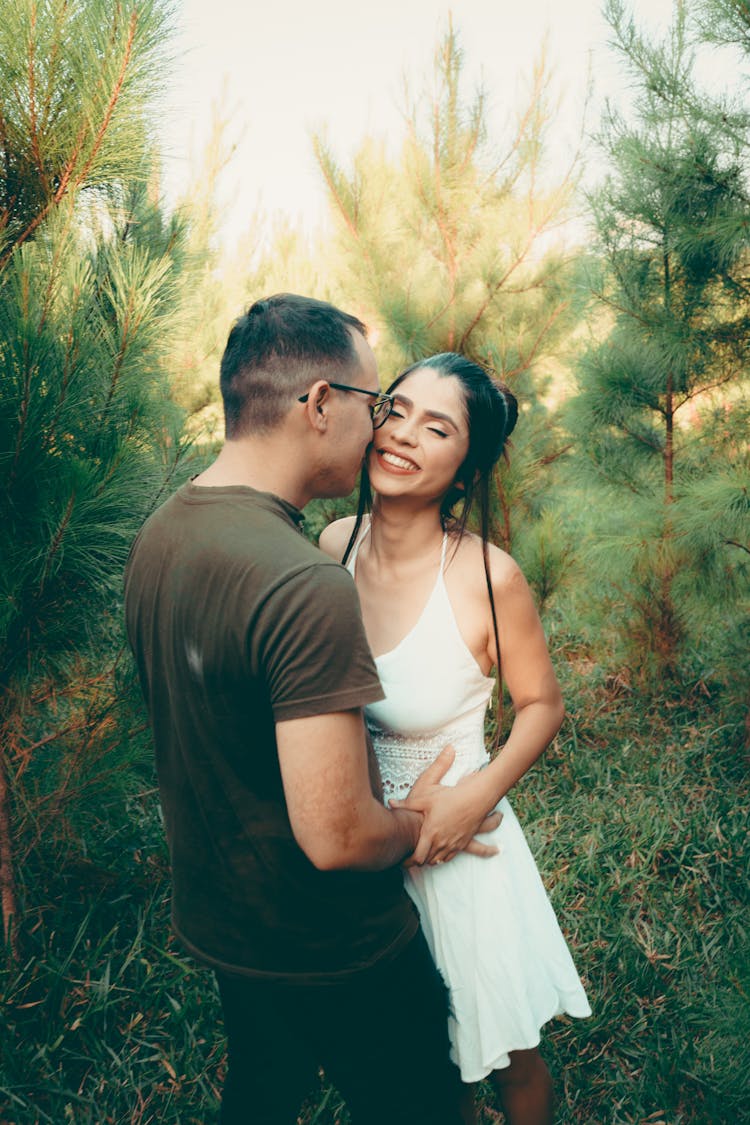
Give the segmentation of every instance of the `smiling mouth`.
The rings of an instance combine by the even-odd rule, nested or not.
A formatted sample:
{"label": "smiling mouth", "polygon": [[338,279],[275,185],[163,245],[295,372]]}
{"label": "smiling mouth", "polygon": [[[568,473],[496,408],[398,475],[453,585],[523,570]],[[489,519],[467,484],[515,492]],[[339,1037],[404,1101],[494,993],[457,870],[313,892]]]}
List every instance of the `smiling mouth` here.
{"label": "smiling mouth", "polygon": [[377,450],[378,457],[388,465],[403,471],[415,472],[419,470],[419,466],[412,461],[387,450]]}

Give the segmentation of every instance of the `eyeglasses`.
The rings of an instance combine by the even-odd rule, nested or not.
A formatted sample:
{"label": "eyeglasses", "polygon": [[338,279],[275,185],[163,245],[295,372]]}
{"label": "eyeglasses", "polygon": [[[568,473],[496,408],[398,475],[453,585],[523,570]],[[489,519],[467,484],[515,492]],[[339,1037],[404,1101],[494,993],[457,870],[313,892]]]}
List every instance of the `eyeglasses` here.
{"label": "eyeglasses", "polygon": [[[370,391],[362,388],[354,387],[333,382],[327,383],[331,388],[343,391],[348,391],[372,396],[375,400],[370,406],[373,428],[378,428],[383,424],[391,412],[394,404],[394,396],[381,392]],[[308,402],[309,393],[297,398],[300,403]]]}

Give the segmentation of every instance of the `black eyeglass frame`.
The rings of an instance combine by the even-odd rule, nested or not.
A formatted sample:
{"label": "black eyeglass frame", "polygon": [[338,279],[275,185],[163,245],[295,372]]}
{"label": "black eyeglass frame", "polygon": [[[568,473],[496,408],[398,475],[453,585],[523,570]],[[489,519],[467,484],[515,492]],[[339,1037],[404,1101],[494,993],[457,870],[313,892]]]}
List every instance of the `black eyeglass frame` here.
{"label": "black eyeglass frame", "polygon": [[[380,391],[376,392],[335,382],[328,382],[329,386],[334,389],[368,395],[375,398],[375,402],[370,406],[373,428],[378,428],[383,424],[390,414],[395,402],[395,396]],[[298,398],[297,402],[306,403],[309,397],[309,392]]]}

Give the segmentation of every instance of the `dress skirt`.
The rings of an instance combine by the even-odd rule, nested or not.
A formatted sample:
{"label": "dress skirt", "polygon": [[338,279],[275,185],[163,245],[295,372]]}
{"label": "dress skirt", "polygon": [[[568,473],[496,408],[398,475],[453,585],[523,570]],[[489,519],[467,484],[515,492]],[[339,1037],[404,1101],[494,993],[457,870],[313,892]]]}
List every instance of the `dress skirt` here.
{"label": "dress skirt", "polygon": [[504,817],[498,828],[480,838],[499,848],[499,854],[485,858],[462,853],[446,864],[406,869],[405,885],[418,910],[425,937],[450,993],[451,1011],[449,1026],[453,1060],[459,1067],[464,1082],[477,1082],[493,1070],[509,1066],[509,1052],[538,1046],[541,1027],[554,1016],[565,1013],[579,1018],[592,1014],[588,1001],[522,829],[506,797],[497,807]]}

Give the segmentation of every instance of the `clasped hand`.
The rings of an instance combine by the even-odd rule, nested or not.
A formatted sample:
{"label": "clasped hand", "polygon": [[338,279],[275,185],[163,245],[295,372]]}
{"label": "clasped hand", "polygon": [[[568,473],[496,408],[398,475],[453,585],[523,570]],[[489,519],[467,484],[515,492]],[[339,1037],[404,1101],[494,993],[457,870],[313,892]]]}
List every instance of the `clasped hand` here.
{"label": "clasped hand", "polygon": [[406,798],[388,802],[392,808],[403,808],[423,814],[423,822],[414,852],[404,862],[404,866],[439,864],[450,860],[461,851],[484,857],[497,854],[498,848],[475,839],[476,835],[491,831],[501,823],[502,814],[495,811],[487,812],[487,794],[479,772],[463,778],[454,786],[441,785],[441,781],[454,761],[455,753],[454,748],[448,745],[418,778]]}

